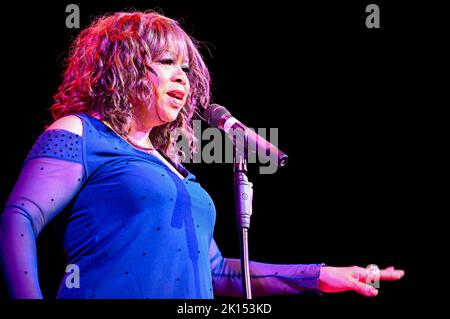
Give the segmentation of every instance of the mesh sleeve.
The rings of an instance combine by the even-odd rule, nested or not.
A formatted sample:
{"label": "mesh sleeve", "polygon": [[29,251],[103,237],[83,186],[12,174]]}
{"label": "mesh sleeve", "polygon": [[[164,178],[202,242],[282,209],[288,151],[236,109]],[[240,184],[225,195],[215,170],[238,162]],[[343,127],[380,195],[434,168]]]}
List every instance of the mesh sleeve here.
{"label": "mesh sleeve", "polygon": [[[318,294],[318,281],[320,274],[320,269],[325,264],[273,264],[256,262],[250,261],[249,263],[252,292],[254,296],[268,296],[298,294]],[[225,258],[222,255],[215,241],[213,240],[210,247],[210,251],[211,265],[214,293],[218,295],[241,297],[243,294],[242,283],[241,264],[239,259]]]}
{"label": "mesh sleeve", "polygon": [[36,142],[26,159],[15,185],[5,205],[0,222],[0,263],[9,294],[11,298],[41,298],[42,294],[39,288],[36,249],[36,239],[41,231],[76,195],[85,179],[82,151],[81,136],[62,130],[50,130],[43,133]]}

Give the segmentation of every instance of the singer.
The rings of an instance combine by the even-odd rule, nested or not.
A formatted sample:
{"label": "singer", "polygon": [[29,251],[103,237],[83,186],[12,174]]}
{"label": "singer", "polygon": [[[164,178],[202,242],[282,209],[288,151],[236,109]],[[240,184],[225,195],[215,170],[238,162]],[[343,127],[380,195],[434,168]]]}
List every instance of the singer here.
{"label": "singer", "polygon": [[[213,201],[194,176],[181,164],[183,157],[193,156],[175,151],[176,141],[171,133],[181,127],[190,143],[195,144],[192,121],[196,114],[202,114],[210,101],[210,76],[195,41],[183,31],[177,22],[153,11],[127,13],[121,12],[101,17],[77,36],[72,45],[63,79],[51,108],[54,121],[39,137],[23,163],[22,170],[8,199],[1,217],[0,240],[0,262],[10,298],[44,298],[38,280],[36,240],[43,228],[52,220],[59,227],[68,265],[79,270],[79,285],[69,285],[68,274],[61,281],[57,298],[187,298],[192,299],[242,295],[240,261],[223,257],[213,237],[216,213]],[[357,267],[330,267],[320,263],[284,265],[253,262],[249,265],[254,296],[298,294],[321,292],[337,292],[353,290],[365,296],[376,296],[377,290],[370,282],[374,280],[398,280],[404,273],[391,267],[382,270]]]}

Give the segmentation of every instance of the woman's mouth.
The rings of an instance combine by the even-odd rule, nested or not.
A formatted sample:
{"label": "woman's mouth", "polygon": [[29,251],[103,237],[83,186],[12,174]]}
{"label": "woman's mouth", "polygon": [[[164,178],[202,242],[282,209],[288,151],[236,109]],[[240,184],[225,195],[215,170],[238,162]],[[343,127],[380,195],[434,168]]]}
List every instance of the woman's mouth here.
{"label": "woman's mouth", "polygon": [[177,106],[182,106],[185,93],[183,91],[175,90],[171,90],[173,91],[168,91],[166,94],[168,95],[171,102]]}

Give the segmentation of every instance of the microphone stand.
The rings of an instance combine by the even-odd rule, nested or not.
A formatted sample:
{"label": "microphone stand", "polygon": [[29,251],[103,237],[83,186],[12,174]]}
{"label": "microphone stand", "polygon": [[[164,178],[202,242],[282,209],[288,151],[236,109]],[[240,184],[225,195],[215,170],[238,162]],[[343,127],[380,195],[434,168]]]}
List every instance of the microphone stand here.
{"label": "microphone stand", "polygon": [[[241,271],[242,275],[243,297],[247,299],[252,299],[249,265],[248,238],[248,231],[250,227],[250,221],[252,210],[253,184],[249,182],[246,175],[247,171],[247,166],[248,152],[246,147],[244,153],[234,145],[233,150],[234,176],[234,186],[235,204],[236,222],[237,228],[239,232],[240,242]],[[244,145],[248,144],[247,134],[244,134]]]}

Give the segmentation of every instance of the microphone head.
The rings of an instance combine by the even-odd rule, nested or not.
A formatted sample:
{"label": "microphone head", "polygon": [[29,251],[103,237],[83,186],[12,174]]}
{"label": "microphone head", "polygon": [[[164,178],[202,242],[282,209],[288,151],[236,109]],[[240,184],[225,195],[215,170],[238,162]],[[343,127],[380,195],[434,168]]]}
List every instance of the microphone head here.
{"label": "microphone head", "polygon": [[207,122],[213,127],[219,127],[219,123],[222,118],[227,115],[231,117],[231,113],[224,107],[220,105],[216,104],[211,104],[206,107],[204,114],[204,116]]}

